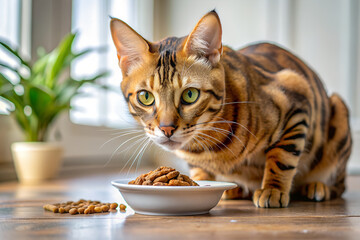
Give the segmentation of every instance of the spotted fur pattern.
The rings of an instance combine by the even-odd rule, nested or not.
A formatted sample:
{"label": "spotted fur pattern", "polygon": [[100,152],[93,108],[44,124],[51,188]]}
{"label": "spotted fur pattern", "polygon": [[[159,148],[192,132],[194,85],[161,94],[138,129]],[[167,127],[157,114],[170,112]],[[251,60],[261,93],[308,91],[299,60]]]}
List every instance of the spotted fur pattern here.
{"label": "spotted fur pattern", "polygon": [[[256,207],[284,207],[288,206],[291,193],[301,195],[311,200],[320,201],[341,196],[345,189],[346,163],[350,155],[352,143],[349,125],[349,112],[342,99],[336,94],[328,97],[321,81],[316,73],[306,64],[287,50],[270,43],[257,43],[236,51],[221,44],[221,25],[218,15],[213,11],[204,16],[189,35],[181,38],[171,37],[156,43],[149,43],[123,22],[114,18],[111,23],[112,36],[118,52],[119,62],[123,75],[121,87],[129,107],[130,112],[143,126],[149,137],[159,145],[175,153],[189,163],[192,178],[200,180],[215,179],[237,182],[239,188],[226,192],[225,198],[252,198]],[[192,104],[184,104],[181,100],[181,94],[188,88],[195,88],[199,90],[199,98]],[[142,89],[154,94],[155,102],[150,106],[141,105],[136,96]],[[171,136],[165,136],[162,125],[172,129]]]}

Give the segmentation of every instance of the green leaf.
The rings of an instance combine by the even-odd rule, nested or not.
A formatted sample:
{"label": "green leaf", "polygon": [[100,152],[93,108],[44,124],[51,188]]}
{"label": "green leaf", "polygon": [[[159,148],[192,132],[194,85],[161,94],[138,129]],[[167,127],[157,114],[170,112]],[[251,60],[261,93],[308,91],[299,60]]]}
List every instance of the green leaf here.
{"label": "green leaf", "polygon": [[102,46],[100,47],[95,47],[86,49],[78,53],[74,54],[72,54],[72,59],[75,59],[82,56],[92,52],[104,52],[108,49],[107,46]]}
{"label": "green leaf", "polygon": [[93,83],[97,80],[108,75],[108,72],[103,72],[99,74],[98,74],[93,77],[88,79],[76,80],[75,80],[71,78],[68,79],[61,85],[56,89],[55,90],[56,95],[56,99],[59,104],[66,104],[64,103],[70,104],[71,98],[78,94],[78,89],[86,83]]}
{"label": "green leaf", "polygon": [[13,85],[13,83],[6,77],[1,73],[0,74],[0,90],[2,86],[6,84],[10,84]]}
{"label": "green leaf", "polygon": [[24,101],[23,97],[19,96],[15,93],[16,92],[12,90],[6,92],[2,94],[2,98],[3,97],[14,104],[15,105],[15,109],[12,113],[16,121],[27,137],[28,139],[29,137],[27,136],[32,136],[35,134],[33,130],[30,125],[30,118],[24,114],[24,108],[26,105]]}
{"label": "green leaf", "polygon": [[46,84],[49,88],[53,88],[55,84],[55,81],[59,74],[62,69],[63,69],[65,61],[67,57],[71,52],[72,43],[73,43],[75,36],[75,34],[68,34],[62,41],[58,47],[53,51],[50,54],[46,70]]}
{"label": "green leaf", "polygon": [[13,91],[14,90],[14,86],[11,84],[3,84],[5,85],[1,85],[0,88],[0,96],[2,96],[10,91]]}
{"label": "green leaf", "polygon": [[19,60],[20,60],[21,63],[27,67],[30,68],[30,64],[26,61],[19,55],[18,50],[14,49],[13,49],[8,45],[6,44],[2,41],[0,41],[0,45],[1,45],[9,52]]}
{"label": "green leaf", "polygon": [[76,80],[79,82],[81,82],[81,84],[88,83],[93,83],[97,80],[101,78],[103,78],[109,75],[109,72],[108,71],[104,71],[90,78],[86,79]]}
{"label": "green leaf", "polygon": [[73,52],[67,57],[65,62],[64,65],[65,67],[70,66],[70,65],[73,61],[74,60],[80,57],[88,54],[92,52],[103,52],[107,50],[107,47],[105,46],[101,46],[103,47],[99,47],[89,48],[84,50],[77,53],[73,53]]}
{"label": "green leaf", "polygon": [[41,88],[37,86],[33,86],[29,88],[28,93],[29,100],[29,104],[32,108],[33,113],[35,113],[39,119],[41,119],[45,118],[53,101],[53,96],[49,92],[44,89],[46,88]]}
{"label": "green leaf", "polygon": [[34,75],[35,74],[42,74],[40,75],[45,76],[45,70],[48,63],[48,62],[50,55],[44,55],[35,62],[32,69]]}

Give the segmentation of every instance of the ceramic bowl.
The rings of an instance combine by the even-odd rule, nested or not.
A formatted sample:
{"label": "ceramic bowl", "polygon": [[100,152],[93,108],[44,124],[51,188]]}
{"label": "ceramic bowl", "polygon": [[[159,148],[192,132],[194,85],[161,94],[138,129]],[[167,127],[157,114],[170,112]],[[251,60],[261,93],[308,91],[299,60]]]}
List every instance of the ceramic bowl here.
{"label": "ceramic bowl", "polygon": [[150,215],[191,215],[206,214],[217,205],[224,191],[237,187],[237,185],[233,183],[214,181],[196,181],[200,186],[159,186],[137,185],[127,184],[131,179],[124,179],[122,180],[116,180],[111,182],[114,187],[118,189],[127,203],[136,213]]}

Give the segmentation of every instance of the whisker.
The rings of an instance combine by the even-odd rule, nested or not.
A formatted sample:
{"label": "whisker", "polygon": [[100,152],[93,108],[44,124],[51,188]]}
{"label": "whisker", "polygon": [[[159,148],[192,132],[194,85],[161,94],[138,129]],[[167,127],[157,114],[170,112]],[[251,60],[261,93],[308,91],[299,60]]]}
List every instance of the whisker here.
{"label": "whisker", "polygon": [[140,165],[141,160],[143,155],[147,149],[146,149],[147,148],[151,148],[151,147],[153,143],[154,142],[150,139],[149,138],[149,142],[148,146],[147,146],[139,158],[138,162],[137,163],[135,171],[136,175],[137,175],[138,168]]}
{"label": "whisker", "polygon": [[138,135],[133,137],[127,140],[117,147],[110,157],[108,161],[105,163],[103,167],[106,167],[112,160],[112,159],[119,149],[125,144],[135,138],[141,137],[142,135],[140,134]]}
{"label": "whisker", "polygon": [[[137,140],[137,142],[141,142],[135,149],[133,154],[131,156],[126,162],[122,169],[120,171],[121,174],[124,169],[128,164],[137,152],[137,151],[147,139],[149,137],[145,136],[145,137],[139,140]],[[125,175],[128,176],[128,175],[129,174]]]}
{"label": "whisker", "polygon": [[204,152],[206,152],[205,146],[195,137],[197,136],[194,136],[193,139],[198,143],[197,145],[198,148],[198,144],[201,146]]}
{"label": "whisker", "polygon": [[112,133],[109,135],[116,135],[125,133],[134,132],[138,132],[145,131],[143,129],[139,129],[137,130],[133,130],[121,131],[116,133]]}
{"label": "whisker", "polygon": [[[107,141],[101,145],[99,149],[102,149],[102,147],[105,147],[103,146],[110,142],[118,138],[128,135],[136,133],[137,132],[129,132],[131,133],[126,133],[112,138]],[[136,131],[139,132],[141,131]]]}
{"label": "whisker", "polygon": [[[207,146],[207,141],[202,137],[198,135],[196,136],[200,138],[204,141],[203,143],[205,146],[207,150],[207,152],[211,153],[210,152],[209,146],[213,151],[213,149],[210,144],[208,145]],[[195,136],[194,137],[195,139]],[[205,149],[204,150],[205,152]]]}
{"label": "whisker", "polygon": [[138,125],[137,126],[131,127],[130,126],[123,129],[116,128],[106,129],[101,129],[95,130],[98,132],[107,132],[120,131],[118,132],[125,130],[138,129],[142,129],[142,127]]}
{"label": "whisker", "polygon": [[213,151],[213,148],[212,148],[210,143],[209,142],[213,143],[216,146],[222,151],[224,150],[215,142],[210,139],[209,139],[208,135],[207,138],[205,138],[206,136],[203,137],[199,135],[196,135],[202,139],[203,142],[204,140],[204,144],[208,144],[208,146],[210,146]]}
{"label": "whisker", "polygon": [[[213,131],[219,133],[224,136],[232,142],[231,138],[229,137],[228,136],[228,135],[224,133],[219,131],[219,130],[214,129],[202,128],[197,128],[197,130],[198,130]],[[217,128],[220,129],[222,128]],[[223,128],[222,130],[224,130]]]}
{"label": "whisker", "polygon": [[254,137],[255,137],[256,140],[257,138],[251,131],[241,124],[233,121],[229,121],[227,120],[225,121],[219,121],[205,122],[194,124],[197,125],[207,124],[214,123],[230,123],[237,124],[243,128],[247,131]]}
{"label": "whisker", "polygon": [[227,102],[219,104],[213,104],[216,105],[224,105],[237,104],[252,103],[256,104],[260,104],[260,103],[252,101],[243,101],[239,102]]}
{"label": "whisker", "polygon": [[[215,140],[216,141],[217,141],[221,144],[226,148],[236,157],[236,156],[232,151],[231,149],[227,147],[227,146],[217,139],[207,134],[200,132],[197,133],[200,134],[204,136]],[[221,149],[216,143],[215,144]]]}
{"label": "whisker", "polygon": [[[234,133],[234,132],[230,123],[227,123],[227,124],[229,127],[232,133]],[[217,118],[221,119],[225,121],[227,120],[221,117],[216,116],[216,118]]]}
{"label": "whisker", "polygon": [[140,155],[145,150],[147,145],[148,145],[150,140],[149,139],[148,137],[145,142],[144,140],[143,144],[142,142],[143,146],[138,153],[134,159],[128,170],[127,175],[129,175],[129,173],[133,165],[137,160],[137,159]]}
{"label": "whisker", "polygon": [[[221,117],[217,117],[224,120],[225,121],[230,124],[230,123],[234,123],[239,125],[249,132],[251,135],[255,137],[255,139],[257,139],[256,135],[255,135],[247,128],[243,125],[237,122],[227,120]],[[229,125],[231,129],[231,131],[233,131],[231,127],[231,125]]]}
{"label": "whisker", "polygon": [[[219,133],[225,136],[226,135],[228,139],[232,142],[232,140],[224,133],[222,133],[225,132],[231,135],[232,136],[234,136],[242,145],[245,149],[246,151],[246,147],[243,141],[239,138],[232,132],[224,129],[212,127],[209,128],[211,129],[203,128],[197,128],[197,130],[203,130],[214,131]],[[223,131],[223,132],[221,132],[219,131]]]}

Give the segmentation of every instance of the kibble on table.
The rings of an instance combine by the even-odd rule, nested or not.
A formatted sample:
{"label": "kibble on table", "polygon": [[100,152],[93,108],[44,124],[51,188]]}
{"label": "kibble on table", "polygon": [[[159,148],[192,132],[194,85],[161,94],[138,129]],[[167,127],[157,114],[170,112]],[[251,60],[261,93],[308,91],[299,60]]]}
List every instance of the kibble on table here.
{"label": "kibble on table", "polygon": [[[46,210],[55,213],[69,213],[73,215],[78,214],[89,214],[107,212],[110,210],[114,210],[118,207],[118,203],[101,203],[100,201],[96,201],[80,199],[78,202],[69,201],[62,203],[46,204],[42,207]],[[123,211],[126,209],[126,206],[123,204],[120,205],[120,210]]]}

